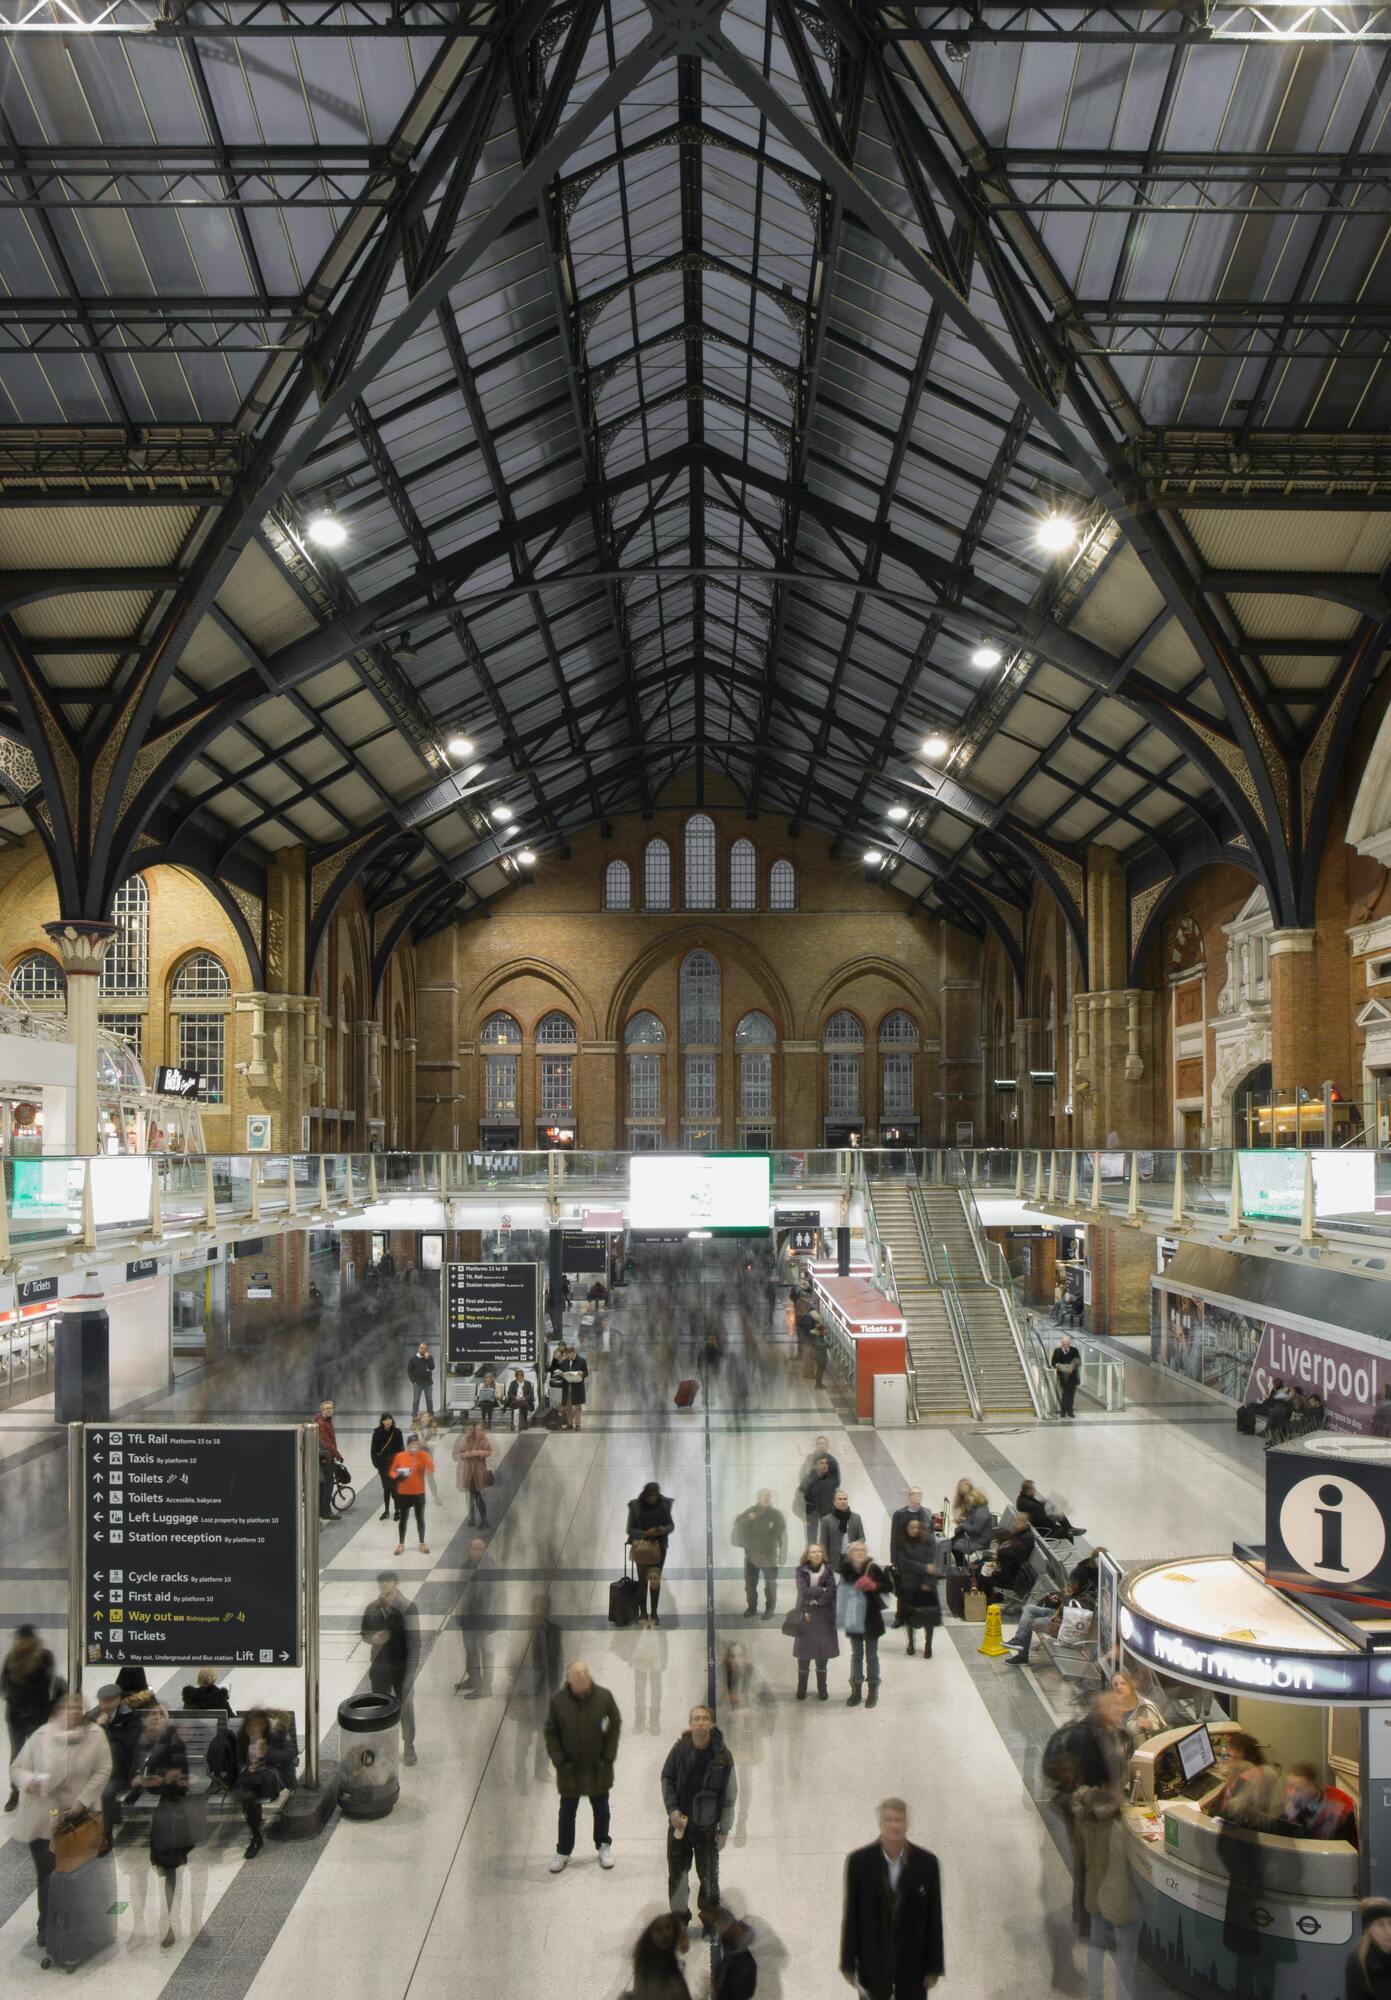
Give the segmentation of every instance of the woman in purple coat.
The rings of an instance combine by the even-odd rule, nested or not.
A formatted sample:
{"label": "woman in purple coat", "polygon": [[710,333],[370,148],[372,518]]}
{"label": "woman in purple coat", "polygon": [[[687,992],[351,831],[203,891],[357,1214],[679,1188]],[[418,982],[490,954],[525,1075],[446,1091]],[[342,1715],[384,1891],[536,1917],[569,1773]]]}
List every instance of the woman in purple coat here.
{"label": "woman in purple coat", "polygon": [[819,1543],[811,1543],[796,1571],[796,1605],[788,1620],[794,1635],[794,1657],[798,1666],[797,1700],[807,1698],[810,1666],[815,1663],[818,1699],[828,1700],[826,1663],[840,1654],[835,1620],[836,1578]]}

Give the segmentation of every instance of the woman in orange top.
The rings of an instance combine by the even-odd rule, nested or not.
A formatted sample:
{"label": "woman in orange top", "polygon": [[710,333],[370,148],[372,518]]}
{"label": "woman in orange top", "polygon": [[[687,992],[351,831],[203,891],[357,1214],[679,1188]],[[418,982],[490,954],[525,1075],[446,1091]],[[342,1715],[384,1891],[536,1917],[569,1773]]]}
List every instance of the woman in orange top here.
{"label": "woman in orange top", "polygon": [[416,1516],[420,1552],[430,1553],[425,1538],[425,1481],[427,1473],[433,1475],[434,1463],[431,1453],[421,1448],[418,1433],[412,1432],[407,1439],[405,1449],[397,1453],[391,1464],[390,1475],[396,1498],[396,1518],[398,1537],[395,1554],[403,1554],[406,1525],[412,1513]]}

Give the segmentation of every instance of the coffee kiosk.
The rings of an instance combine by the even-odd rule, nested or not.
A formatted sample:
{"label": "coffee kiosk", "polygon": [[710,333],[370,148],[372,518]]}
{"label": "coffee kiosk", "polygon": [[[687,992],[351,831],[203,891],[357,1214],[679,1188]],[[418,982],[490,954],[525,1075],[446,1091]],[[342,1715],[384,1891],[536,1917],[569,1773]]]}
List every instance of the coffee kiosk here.
{"label": "coffee kiosk", "polygon": [[[1306,2000],[1341,1993],[1344,1960],[1359,1936],[1358,1899],[1391,1893],[1391,1444],[1378,1440],[1320,1434],[1268,1453],[1266,1547],[1155,1564],[1126,1575],[1120,1590],[1118,1635],[1126,1663],[1191,1687],[1193,1719],[1152,1737],[1132,1758],[1124,1818],[1127,1852],[1141,1910],[1140,1955],[1181,1992],[1206,1999],[1250,1993],[1272,2000]],[[1202,1810],[1222,1789],[1223,1738],[1238,1728],[1254,1736],[1274,1768],[1309,1763],[1356,1813],[1356,1842],[1227,1828]],[[1234,1839],[1249,1893],[1231,1893]]]}

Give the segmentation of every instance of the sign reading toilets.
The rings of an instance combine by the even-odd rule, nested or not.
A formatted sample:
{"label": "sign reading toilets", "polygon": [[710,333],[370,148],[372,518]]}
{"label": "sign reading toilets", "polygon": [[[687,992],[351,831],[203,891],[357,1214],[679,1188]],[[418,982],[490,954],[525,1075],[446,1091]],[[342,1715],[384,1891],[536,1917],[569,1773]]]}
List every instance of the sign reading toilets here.
{"label": "sign reading toilets", "polygon": [[1266,1455],[1266,1565],[1269,1578],[1360,1596],[1375,1596],[1391,1591],[1391,1446],[1382,1440],[1347,1440],[1344,1445],[1333,1439],[1318,1451],[1274,1449]]}

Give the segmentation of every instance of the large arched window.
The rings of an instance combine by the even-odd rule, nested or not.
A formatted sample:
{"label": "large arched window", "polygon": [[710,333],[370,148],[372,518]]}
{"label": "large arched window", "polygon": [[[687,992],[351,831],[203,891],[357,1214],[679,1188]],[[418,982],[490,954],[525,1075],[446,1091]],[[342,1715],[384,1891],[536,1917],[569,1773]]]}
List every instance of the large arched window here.
{"label": "large arched window", "polygon": [[681,965],[679,980],[680,1008],[680,1037],[683,1045],[713,1047],[718,1045],[720,1038],[721,977],[718,963],[709,951],[700,949],[689,953]]}
{"label": "large arched window", "polygon": [[775,911],[792,911],[796,904],[796,890],[795,869],[790,861],[781,859],[773,863],[770,873],[770,908]]}
{"label": "large arched window", "polygon": [[644,907],[649,910],[668,910],[671,906],[671,876],[670,851],[664,839],[655,838],[648,843],[644,852]]}
{"label": "large arched window", "polygon": [[684,880],[685,906],[689,909],[713,909],[716,901],[716,839],[714,824],[706,814],[697,814],[687,821],[684,833]]}
{"label": "large arched window", "polygon": [[520,1026],[512,1015],[503,1011],[494,1011],[484,1022],[479,1035],[480,1046],[515,1046],[520,1044],[522,1039]]}
{"label": "large arched window", "polygon": [[919,1042],[919,1029],[910,1015],[900,1009],[887,1014],[879,1025],[878,1040],[880,1051],[880,1109],[881,1125],[901,1125],[915,1116],[915,1051]]}
{"label": "large arched window", "polygon": [[734,842],[730,855],[730,908],[736,910],[752,910],[756,907],[757,893],[757,857],[753,843],[744,837]]}
{"label": "large arched window", "polygon": [[615,859],[606,866],[604,881],[604,909],[609,910],[628,910],[631,906],[631,883],[630,872],[627,862]]}
{"label": "large arched window", "polygon": [[149,991],[149,892],[142,875],[132,874],[120,885],[113,900],[112,919],[117,928],[102,963],[98,992],[103,998],[146,999]]}
{"label": "large arched window", "polygon": [[211,1104],[223,1102],[226,1094],[226,1029],[232,986],[224,965],[208,951],[197,951],[185,958],[175,971],[170,990],[170,1007],[179,1067],[197,1072],[202,1076],[202,1101]]}
{"label": "large arched window", "polygon": [[823,1030],[826,1074],[826,1103],[828,1120],[859,1120],[861,1111],[861,1052],[864,1040],[863,1026],[855,1015],[842,1008],[829,1017]]}
{"label": "large arched window", "polygon": [[771,1144],[773,1076],[773,1052],[776,1040],[774,1024],[765,1013],[755,1010],[744,1015],[737,1023],[734,1037],[739,1069],[739,1113],[743,1142],[761,1147]]}
{"label": "large arched window", "polygon": [[666,1040],[663,1024],[655,1014],[645,1011],[632,1016],[625,1028],[624,1039],[627,1054],[628,1144],[631,1151],[659,1150],[662,1133],[662,1048]]}
{"label": "large arched window", "polygon": [[66,978],[58,961],[46,952],[36,950],[24,954],[15,964],[9,976],[10,989],[16,999],[28,1005],[44,1006],[64,1001],[66,991]]}
{"label": "large arched window", "polygon": [[538,1100],[540,1122],[547,1124],[573,1118],[573,1054],[577,1040],[575,1026],[569,1016],[557,1009],[542,1016],[536,1027],[535,1038],[539,1053]]}
{"label": "large arched window", "polygon": [[487,1124],[516,1125],[519,1119],[518,1052],[522,1039],[520,1025],[510,1013],[498,1009],[487,1017],[480,1030],[479,1045],[484,1057],[483,1121]]}

